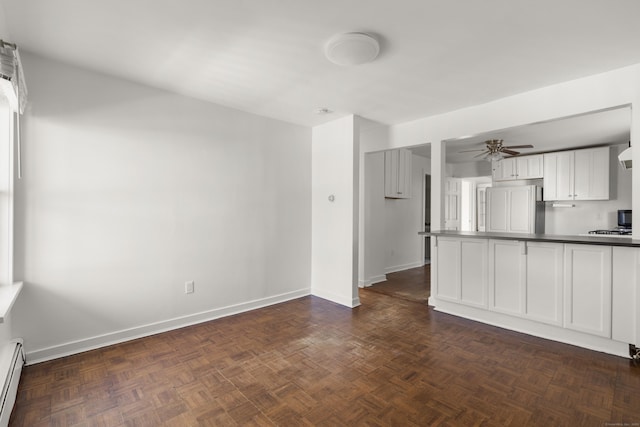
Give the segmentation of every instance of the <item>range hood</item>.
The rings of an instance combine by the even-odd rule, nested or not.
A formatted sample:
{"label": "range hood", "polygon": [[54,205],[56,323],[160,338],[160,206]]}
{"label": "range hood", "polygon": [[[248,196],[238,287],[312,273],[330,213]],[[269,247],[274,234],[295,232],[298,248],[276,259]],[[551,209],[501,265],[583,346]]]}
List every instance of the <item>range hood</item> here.
{"label": "range hood", "polygon": [[619,154],[618,159],[623,169],[631,169],[632,167],[632,148],[630,147],[623,151]]}

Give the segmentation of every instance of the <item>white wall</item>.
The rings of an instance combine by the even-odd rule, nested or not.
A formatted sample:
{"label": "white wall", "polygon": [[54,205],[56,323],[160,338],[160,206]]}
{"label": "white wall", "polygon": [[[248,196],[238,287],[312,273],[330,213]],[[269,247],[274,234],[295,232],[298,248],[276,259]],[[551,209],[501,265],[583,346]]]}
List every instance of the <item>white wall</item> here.
{"label": "white wall", "polygon": [[365,223],[364,250],[364,274],[359,277],[359,286],[368,286],[387,279],[385,274],[424,265],[423,238],[417,233],[424,230],[423,216],[424,204],[424,174],[430,172],[430,159],[412,154],[412,197],[408,199],[384,199],[384,152],[374,152],[365,155],[365,182],[364,219]]}
{"label": "white wall", "polygon": [[[351,307],[360,305],[357,288],[358,257],[359,177],[359,131],[356,116],[349,116],[312,128],[312,220],[311,291],[315,295]],[[333,201],[329,200],[332,195]]]}
{"label": "white wall", "polygon": [[[471,135],[569,116],[625,105],[640,106],[640,64],[555,85],[501,99],[488,103],[393,126],[390,128],[388,148],[407,147],[430,141],[432,153],[432,196],[433,228],[442,227],[444,208],[441,201],[443,185],[442,181],[444,166],[444,141],[465,135]],[[631,145],[640,145],[638,133],[640,126],[640,108],[632,108]],[[640,211],[640,173],[636,172],[633,175],[635,197],[633,197],[634,210]],[[634,162],[640,162],[640,150],[634,150]],[[635,229],[636,238],[640,238],[640,228]]]}
{"label": "white wall", "polygon": [[0,3],[0,39],[2,39],[9,42],[12,42],[9,35],[7,30],[6,19],[6,14],[5,10],[4,5],[1,1]]}
{"label": "white wall", "polygon": [[386,280],[386,258],[387,248],[385,223],[386,213],[386,207],[384,175],[384,152],[366,154],[364,163],[365,175],[364,189],[365,193],[364,206],[364,235],[361,240],[364,244],[361,260],[363,269],[359,277],[359,286],[364,287]]}
{"label": "white wall", "polygon": [[[444,223],[444,206],[442,202],[445,148],[442,141],[462,136],[479,134],[498,129],[502,129],[626,105],[631,105],[631,146],[640,146],[640,64],[604,73],[567,82],[497,100],[493,102],[390,127],[388,148],[394,148],[412,146],[427,142],[431,143],[432,169],[432,230],[442,228]],[[632,209],[640,213],[640,168],[633,168],[632,173]],[[640,150],[633,149],[633,164],[640,164]],[[640,227],[635,227],[633,234],[634,239],[640,239]],[[640,297],[635,305],[640,308]],[[639,323],[637,330],[640,331],[640,318]]]}
{"label": "white wall", "polygon": [[545,230],[547,234],[575,235],[597,229],[610,229],[617,226],[617,209],[632,209],[632,171],[622,169],[617,159],[618,154],[629,146],[624,144],[611,147],[610,170],[610,200],[604,201],[577,201],[562,203],[575,205],[571,208],[553,208],[551,202],[545,203]]}
{"label": "white wall", "polygon": [[424,229],[423,215],[424,205],[424,174],[430,172],[430,159],[412,154],[412,197],[408,199],[385,199],[385,260],[385,273],[395,272],[424,265],[423,248],[425,238],[417,234]]}
{"label": "white wall", "polygon": [[490,162],[484,161],[479,161],[475,162],[452,163],[447,165],[448,167],[449,176],[461,178],[491,176],[492,174],[492,167]]}
{"label": "white wall", "polygon": [[[48,358],[308,294],[310,290],[311,229],[311,133],[309,129],[202,102],[51,61],[38,56],[22,54],[30,95],[29,108],[24,121],[24,179],[17,184],[16,219],[16,276],[27,284],[15,307],[14,327],[23,338],[31,361]],[[184,294],[184,281],[195,280],[195,294]]]}

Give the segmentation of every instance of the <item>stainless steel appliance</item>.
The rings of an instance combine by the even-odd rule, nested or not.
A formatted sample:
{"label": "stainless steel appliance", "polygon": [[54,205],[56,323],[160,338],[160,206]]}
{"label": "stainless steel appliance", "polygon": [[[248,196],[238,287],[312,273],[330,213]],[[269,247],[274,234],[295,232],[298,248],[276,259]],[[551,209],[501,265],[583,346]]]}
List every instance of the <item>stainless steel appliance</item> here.
{"label": "stainless steel appliance", "polygon": [[618,227],[613,229],[605,230],[593,230],[588,232],[588,235],[598,235],[609,236],[613,237],[618,236],[631,237],[632,233],[632,210],[617,210],[617,217]]}
{"label": "stainless steel appliance", "polygon": [[618,210],[617,216],[618,228],[629,229],[629,231],[632,227],[632,210]]}

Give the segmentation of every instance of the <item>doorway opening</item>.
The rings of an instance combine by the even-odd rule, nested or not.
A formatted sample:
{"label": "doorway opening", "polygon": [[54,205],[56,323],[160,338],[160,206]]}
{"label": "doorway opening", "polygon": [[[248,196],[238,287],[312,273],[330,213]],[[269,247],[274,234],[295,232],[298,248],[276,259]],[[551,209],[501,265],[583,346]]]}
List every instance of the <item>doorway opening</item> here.
{"label": "doorway opening", "polygon": [[[431,228],[431,178],[430,174],[425,174],[424,177],[424,231],[429,232]],[[425,236],[424,241],[424,264],[430,264],[431,260],[430,240],[430,236]]]}

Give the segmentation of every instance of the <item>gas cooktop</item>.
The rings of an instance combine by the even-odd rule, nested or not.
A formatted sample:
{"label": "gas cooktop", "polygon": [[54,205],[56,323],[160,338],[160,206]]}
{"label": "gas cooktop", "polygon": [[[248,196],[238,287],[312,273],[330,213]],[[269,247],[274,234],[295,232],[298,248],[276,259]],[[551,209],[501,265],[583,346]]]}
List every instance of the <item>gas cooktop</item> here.
{"label": "gas cooktop", "polygon": [[633,233],[631,229],[613,229],[611,230],[597,230],[589,231],[588,234],[591,235],[612,235],[625,236],[629,236]]}

